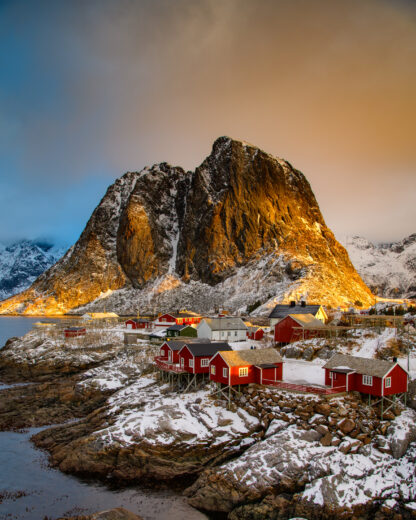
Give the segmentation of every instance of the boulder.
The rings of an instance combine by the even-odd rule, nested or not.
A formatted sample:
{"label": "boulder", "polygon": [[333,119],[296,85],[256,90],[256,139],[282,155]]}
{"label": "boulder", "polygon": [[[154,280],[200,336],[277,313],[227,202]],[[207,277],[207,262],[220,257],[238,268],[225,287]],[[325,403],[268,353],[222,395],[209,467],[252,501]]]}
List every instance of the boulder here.
{"label": "boulder", "polygon": [[354,430],[356,426],[354,421],[353,421],[350,419],[346,418],[344,419],[338,423],[338,427],[341,431],[342,433],[347,434]]}

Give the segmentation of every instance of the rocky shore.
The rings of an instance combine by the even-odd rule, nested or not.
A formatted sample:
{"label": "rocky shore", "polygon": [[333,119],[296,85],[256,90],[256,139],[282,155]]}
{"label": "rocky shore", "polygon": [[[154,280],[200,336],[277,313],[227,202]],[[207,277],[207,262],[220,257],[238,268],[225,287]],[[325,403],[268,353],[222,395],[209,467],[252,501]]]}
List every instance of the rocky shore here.
{"label": "rocky shore", "polygon": [[287,519],[297,515],[307,518],[377,518],[416,518],[416,412],[398,404],[380,418],[380,410],[363,402],[360,395],[344,395],[329,399],[251,386],[233,399],[230,409],[207,388],[179,395],[160,381],[151,361],[158,348],[144,342],[125,348],[118,332],[104,334],[101,342],[72,340],[68,343],[33,330],[21,339],[12,339],[0,353],[0,381],[32,383],[0,390],[0,430],[8,430],[68,422],[57,427],[47,428],[33,437],[34,444],[50,452],[50,463],[67,473],[110,479],[118,484],[139,483],[149,486],[162,485],[183,489],[191,505],[213,516],[220,515],[231,520]]}

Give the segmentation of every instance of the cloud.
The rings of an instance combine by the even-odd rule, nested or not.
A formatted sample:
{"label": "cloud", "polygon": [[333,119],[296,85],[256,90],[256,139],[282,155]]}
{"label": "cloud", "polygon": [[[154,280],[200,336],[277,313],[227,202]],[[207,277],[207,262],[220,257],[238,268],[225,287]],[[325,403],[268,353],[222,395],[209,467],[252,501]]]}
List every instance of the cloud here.
{"label": "cloud", "polygon": [[[164,160],[192,169],[202,161],[217,136],[226,134],[253,142],[271,153],[282,156],[304,172],[311,183],[328,224],[338,233],[356,232],[377,240],[399,238],[414,231],[416,211],[407,194],[416,188],[413,127],[416,114],[416,31],[415,12],[410,3],[375,0],[281,0],[129,1],[96,1],[84,2],[6,2],[0,7],[1,69],[8,72],[0,88],[0,169],[10,172],[9,187],[17,180],[36,190],[40,186],[54,198],[59,189],[71,193],[85,181],[83,190],[91,190],[79,210],[83,215],[101,195],[87,179],[100,177],[102,185],[123,172]],[[79,208],[68,205],[62,218],[71,219]],[[47,209],[33,208],[34,213],[42,211],[47,221]]]}

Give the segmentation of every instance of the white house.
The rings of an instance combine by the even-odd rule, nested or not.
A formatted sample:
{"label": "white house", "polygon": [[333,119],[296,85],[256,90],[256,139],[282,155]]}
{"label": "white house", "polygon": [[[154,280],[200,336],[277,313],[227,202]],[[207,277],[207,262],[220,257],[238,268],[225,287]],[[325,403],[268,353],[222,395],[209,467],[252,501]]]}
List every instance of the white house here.
{"label": "white house", "polygon": [[215,341],[215,340],[238,341],[243,341],[247,339],[247,327],[241,318],[233,317],[220,317],[216,318],[204,318],[197,327],[197,332],[198,338],[206,338]]}

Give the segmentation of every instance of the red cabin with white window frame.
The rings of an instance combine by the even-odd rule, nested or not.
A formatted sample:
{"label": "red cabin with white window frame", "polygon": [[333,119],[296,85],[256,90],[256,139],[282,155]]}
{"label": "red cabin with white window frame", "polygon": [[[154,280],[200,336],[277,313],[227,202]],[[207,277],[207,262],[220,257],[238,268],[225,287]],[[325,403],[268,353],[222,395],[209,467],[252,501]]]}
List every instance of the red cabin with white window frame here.
{"label": "red cabin with white window frame", "polygon": [[175,363],[173,364],[179,363],[179,352],[186,342],[182,341],[165,341],[162,345],[160,349],[160,360],[170,363]]}
{"label": "red cabin with white window frame", "polygon": [[198,374],[209,373],[209,363],[212,357],[220,350],[226,351],[228,350],[232,350],[228,343],[210,343],[188,343],[183,346],[179,352],[179,364],[184,371],[194,374]]}
{"label": "red cabin with white window frame", "polygon": [[348,391],[358,391],[362,393],[380,397],[388,396],[407,392],[408,386],[408,373],[395,361],[390,361],[364,358],[339,354],[335,354],[324,366],[325,372],[325,384],[333,388],[338,388]]}
{"label": "red cabin with white window frame", "polygon": [[317,319],[311,314],[290,314],[278,322],[274,327],[274,338],[276,343],[285,344],[303,339],[309,339],[321,336],[325,326],[321,321]]}
{"label": "red cabin with white window frame", "polygon": [[253,383],[266,384],[282,380],[283,374],[283,360],[274,348],[262,349],[219,352],[213,357],[210,363],[210,380],[229,386]]}
{"label": "red cabin with white window frame", "polygon": [[154,326],[159,327],[168,327],[175,324],[178,325],[186,325],[199,324],[202,318],[202,316],[189,312],[180,312],[176,313],[166,313],[159,316],[154,322]]}
{"label": "red cabin with white window frame", "polygon": [[147,329],[152,328],[152,322],[150,319],[146,318],[135,318],[133,319],[129,319],[125,321],[125,327],[128,329]]}

